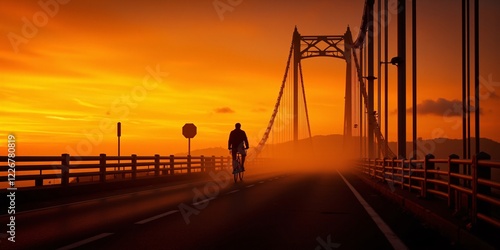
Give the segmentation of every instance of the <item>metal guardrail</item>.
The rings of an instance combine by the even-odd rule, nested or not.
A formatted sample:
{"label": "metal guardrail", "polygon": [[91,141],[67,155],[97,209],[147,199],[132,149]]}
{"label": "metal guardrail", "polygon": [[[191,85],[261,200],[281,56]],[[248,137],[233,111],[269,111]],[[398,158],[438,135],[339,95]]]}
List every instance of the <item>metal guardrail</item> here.
{"label": "metal guardrail", "polygon": [[439,198],[446,201],[449,208],[456,213],[463,213],[470,218],[471,226],[477,226],[479,219],[500,229],[500,180],[492,180],[492,169],[500,169],[500,162],[492,161],[489,155],[485,153],[481,153],[470,159],[461,159],[456,155],[451,155],[446,159],[435,159],[433,155],[427,155],[423,160],[391,159],[363,159],[358,165],[363,173],[387,183],[412,192],[417,192],[421,198]]}
{"label": "metal guardrail", "polygon": [[[231,161],[230,157],[218,156],[220,157],[210,156],[162,156],[158,155],[150,156],[139,156],[135,155],[127,156],[107,156],[105,153],[98,156],[71,156],[67,153],[60,156],[15,156],[15,168],[3,165],[0,166],[0,187],[11,187],[11,181],[14,181],[16,187],[20,188],[27,187],[39,187],[53,185],[57,185],[66,186],[84,182],[94,182],[101,183],[116,180],[132,180],[149,176],[162,176],[186,173],[205,172],[216,170],[221,170],[231,166]],[[0,156],[0,162],[6,163],[12,159],[5,156]]]}

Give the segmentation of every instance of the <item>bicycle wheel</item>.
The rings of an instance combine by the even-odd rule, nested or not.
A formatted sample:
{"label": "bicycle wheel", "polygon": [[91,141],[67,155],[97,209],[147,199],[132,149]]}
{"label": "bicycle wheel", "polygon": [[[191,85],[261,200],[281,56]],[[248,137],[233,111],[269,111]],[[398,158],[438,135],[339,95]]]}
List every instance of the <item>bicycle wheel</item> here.
{"label": "bicycle wheel", "polygon": [[240,153],[237,153],[237,159],[236,157],[237,165],[235,168],[234,175],[234,179],[235,183],[237,182],[238,178],[241,180],[243,179],[242,162],[242,159]]}
{"label": "bicycle wheel", "polygon": [[238,175],[241,182],[242,180],[243,182],[243,177],[244,173],[242,170],[241,173],[240,171]]}

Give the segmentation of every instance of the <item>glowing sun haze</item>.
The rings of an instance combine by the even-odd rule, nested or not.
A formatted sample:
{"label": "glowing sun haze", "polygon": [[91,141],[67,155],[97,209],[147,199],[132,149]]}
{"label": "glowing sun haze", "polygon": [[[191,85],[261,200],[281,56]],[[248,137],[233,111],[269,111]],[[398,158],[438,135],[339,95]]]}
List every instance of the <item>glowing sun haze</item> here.
{"label": "glowing sun haze", "polygon": [[[293,30],[296,25],[302,35],[343,35],[349,25],[356,37],[364,4],[364,0],[320,1],[232,1],[238,4],[223,13],[215,8],[212,0],[198,1],[124,1],[42,0],[41,3],[57,3],[57,7],[28,0],[9,1],[0,0],[0,26],[3,35],[0,41],[0,118],[0,137],[5,138],[11,133],[17,136],[17,152],[22,155],[58,155],[63,153],[91,155],[116,153],[116,122],[122,122],[122,154],[172,154],[186,151],[187,142],[180,132],[185,123],[195,123],[199,132],[192,141],[192,148],[226,147],[228,133],[239,121],[249,136],[251,147],[256,145],[270,118],[283,76]],[[437,4],[447,10],[431,7],[435,1],[422,2],[419,8],[419,101],[422,105],[443,98],[448,101],[461,100],[460,43],[460,2],[448,0]],[[345,69],[345,62],[337,59],[305,59],[303,66],[313,135],[343,133]],[[496,93],[499,89],[499,34],[489,27],[500,22],[498,0],[482,1],[482,77],[493,84],[482,91],[490,95],[482,101],[482,136],[500,141],[500,136],[497,131],[500,99]],[[449,138],[461,137],[461,128],[456,129],[443,115],[430,112],[419,117],[419,136],[429,138],[433,129],[440,126]],[[394,140],[397,132],[394,111],[396,107],[395,67],[391,68],[390,140]],[[396,15],[391,15],[391,32],[396,28]],[[396,44],[392,38],[390,56],[395,56]]]}

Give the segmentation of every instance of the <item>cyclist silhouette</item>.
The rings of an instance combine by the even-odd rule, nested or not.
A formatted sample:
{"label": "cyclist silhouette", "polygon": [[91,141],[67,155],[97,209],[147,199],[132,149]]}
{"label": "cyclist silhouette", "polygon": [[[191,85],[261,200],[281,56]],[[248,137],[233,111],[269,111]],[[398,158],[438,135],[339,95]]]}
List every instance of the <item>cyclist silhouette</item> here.
{"label": "cyclist silhouette", "polygon": [[242,159],[242,169],[244,172],[244,165],[246,154],[246,153],[245,149],[249,149],[249,145],[247,137],[245,131],[241,130],[241,126],[240,122],[235,124],[235,129],[230,132],[228,143],[228,149],[231,150],[233,163],[236,158],[236,155],[238,151],[241,155]]}

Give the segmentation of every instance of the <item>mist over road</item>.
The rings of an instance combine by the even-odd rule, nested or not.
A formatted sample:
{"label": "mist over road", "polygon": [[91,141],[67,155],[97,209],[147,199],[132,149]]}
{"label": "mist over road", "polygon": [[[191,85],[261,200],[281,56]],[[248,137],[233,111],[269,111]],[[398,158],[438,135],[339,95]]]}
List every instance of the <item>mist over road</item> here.
{"label": "mist over road", "polygon": [[[440,239],[433,232],[427,231],[415,220],[392,207],[383,199],[367,187],[354,175],[343,170],[341,174],[335,171],[314,173],[310,172],[253,174],[249,171],[243,182],[234,183],[227,172],[213,173],[204,180],[148,189],[47,208],[25,212],[18,215],[17,243],[8,246],[17,249],[38,248],[55,249],[236,249],[391,249],[394,238],[404,244],[430,246],[446,246],[446,242]],[[346,183],[351,183],[383,218],[387,215],[401,225],[387,225],[402,232],[395,231],[396,236],[389,240],[386,233],[367,211]],[[419,231],[419,235],[406,232],[409,227],[413,233]]]}

